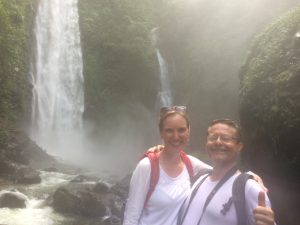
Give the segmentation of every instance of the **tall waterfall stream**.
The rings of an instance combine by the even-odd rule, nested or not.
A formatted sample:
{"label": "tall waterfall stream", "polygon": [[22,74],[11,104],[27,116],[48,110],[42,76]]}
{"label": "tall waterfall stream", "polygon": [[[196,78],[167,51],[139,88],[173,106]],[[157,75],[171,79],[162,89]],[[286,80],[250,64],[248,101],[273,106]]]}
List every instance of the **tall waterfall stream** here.
{"label": "tall waterfall stream", "polygon": [[80,143],[73,144],[75,140],[80,141],[83,135],[82,122],[82,116],[84,109],[84,98],[82,66],[82,55],[80,42],[79,21],[77,4],[77,0],[45,0],[40,2],[36,18],[35,29],[36,48],[34,65],[32,71],[33,98],[32,103],[32,114],[31,119],[32,123],[31,132],[31,137],[37,144],[51,153],[59,155],[70,154],[67,150],[79,145]]}

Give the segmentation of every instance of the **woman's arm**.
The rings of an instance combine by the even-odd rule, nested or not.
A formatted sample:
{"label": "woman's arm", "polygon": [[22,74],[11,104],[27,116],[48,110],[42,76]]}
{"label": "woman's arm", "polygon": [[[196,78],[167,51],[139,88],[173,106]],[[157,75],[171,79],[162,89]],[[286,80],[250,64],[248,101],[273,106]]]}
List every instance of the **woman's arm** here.
{"label": "woman's arm", "polygon": [[187,156],[190,158],[193,168],[194,172],[194,176],[195,175],[202,171],[211,170],[212,168],[211,166],[207,164],[195,157],[190,155]]}
{"label": "woman's arm", "polygon": [[147,157],[143,159],[142,159],[137,166],[134,171],[131,178],[129,190],[129,193],[124,214],[124,218],[123,225],[137,225],[142,214],[144,206],[144,202],[149,188],[150,176],[151,172],[151,168],[149,159]]}

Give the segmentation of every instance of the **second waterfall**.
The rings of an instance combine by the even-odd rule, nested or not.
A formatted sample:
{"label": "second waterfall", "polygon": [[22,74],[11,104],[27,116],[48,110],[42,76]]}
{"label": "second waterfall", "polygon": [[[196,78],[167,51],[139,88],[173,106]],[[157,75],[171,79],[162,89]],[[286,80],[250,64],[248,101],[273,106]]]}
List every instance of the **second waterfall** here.
{"label": "second waterfall", "polygon": [[158,94],[159,106],[160,107],[164,107],[173,105],[172,93],[171,90],[170,83],[168,66],[166,61],[162,55],[161,51],[159,49],[160,42],[159,37],[159,28],[156,28],[152,29],[151,34],[152,41],[154,45],[158,62],[159,64],[159,70],[160,86],[160,90]]}
{"label": "second waterfall", "polygon": [[39,6],[35,24],[35,36],[36,42],[33,66],[32,67],[32,79],[33,91],[31,124],[31,137],[42,147],[48,151],[57,154],[64,146],[59,145],[78,140],[78,136],[82,135],[82,116],[84,109],[84,92],[83,87],[84,81],[82,71],[82,56],[80,40],[79,21],[77,4],[77,0],[42,0]]}

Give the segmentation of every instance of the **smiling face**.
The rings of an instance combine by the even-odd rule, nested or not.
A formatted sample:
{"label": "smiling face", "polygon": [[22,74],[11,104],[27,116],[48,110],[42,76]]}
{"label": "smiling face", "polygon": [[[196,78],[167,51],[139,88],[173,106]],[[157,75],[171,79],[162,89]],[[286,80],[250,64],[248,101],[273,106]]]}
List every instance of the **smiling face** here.
{"label": "smiling face", "polygon": [[161,137],[164,141],[165,149],[173,149],[178,150],[186,146],[187,142],[189,138],[189,129],[187,120],[182,115],[175,113],[166,117],[162,123],[161,132],[160,130]]}
{"label": "smiling face", "polygon": [[234,127],[228,126],[230,125],[220,123],[216,123],[208,128],[208,134],[207,138],[206,149],[212,161],[213,165],[230,165],[235,164],[238,157],[243,146],[243,145],[239,140],[237,131]]}

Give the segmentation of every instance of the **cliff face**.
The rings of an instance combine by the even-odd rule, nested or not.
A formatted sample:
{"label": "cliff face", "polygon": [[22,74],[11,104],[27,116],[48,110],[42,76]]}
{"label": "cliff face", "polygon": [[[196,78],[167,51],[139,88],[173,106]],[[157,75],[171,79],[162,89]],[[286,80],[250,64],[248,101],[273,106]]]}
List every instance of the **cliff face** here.
{"label": "cliff face", "polygon": [[[296,224],[296,214],[287,213],[288,210],[299,208],[299,201],[300,197],[296,190],[299,190],[300,184],[300,178],[299,174],[300,162],[300,89],[300,6],[281,18],[270,26],[262,33],[257,38],[245,64],[242,68],[240,75],[241,82],[240,99],[240,113],[241,123],[245,132],[245,137],[247,145],[243,155],[243,159],[250,168],[256,169],[266,176],[273,188],[274,202],[276,207],[278,207],[278,215],[284,219],[284,224]],[[282,204],[279,196],[284,196],[285,200],[291,199],[288,205]]]}

